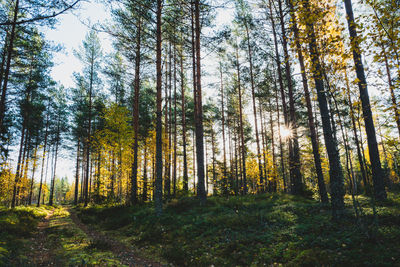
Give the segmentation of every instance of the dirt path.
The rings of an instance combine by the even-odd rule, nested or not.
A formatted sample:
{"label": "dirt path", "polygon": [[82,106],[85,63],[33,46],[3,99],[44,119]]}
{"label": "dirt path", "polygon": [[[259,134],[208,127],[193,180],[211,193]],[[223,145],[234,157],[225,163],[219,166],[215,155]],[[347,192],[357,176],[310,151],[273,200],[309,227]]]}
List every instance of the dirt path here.
{"label": "dirt path", "polygon": [[47,239],[47,235],[46,230],[49,226],[51,218],[54,212],[54,209],[49,212],[47,216],[40,221],[37,228],[37,232],[31,239],[31,251],[30,255],[29,255],[33,265],[38,266],[48,266],[54,264],[54,255],[52,254],[52,250],[47,247],[48,244]]}
{"label": "dirt path", "polygon": [[118,241],[95,230],[91,229],[86,225],[82,223],[78,217],[73,209],[69,208],[67,209],[74,224],[80,228],[81,230],[85,232],[89,239],[95,242],[106,245],[113,254],[119,259],[122,264],[130,266],[150,266],[154,267],[159,266],[164,266],[162,264],[145,259],[141,258],[135,253],[133,249]]}

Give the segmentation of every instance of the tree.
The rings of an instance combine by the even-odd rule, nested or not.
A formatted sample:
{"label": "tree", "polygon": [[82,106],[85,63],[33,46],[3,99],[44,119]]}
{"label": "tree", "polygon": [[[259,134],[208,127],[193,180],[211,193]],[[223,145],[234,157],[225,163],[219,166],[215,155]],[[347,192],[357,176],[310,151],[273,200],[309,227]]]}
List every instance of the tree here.
{"label": "tree", "polygon": [[80,59],[84,66],[83,70],[83,74],[81,78],[87,91],[88,118],[87,116],[88,124],[87,128],[86,149],[86,169],[84,183],[84,205],[87,206],[89,199],[89,176],[90,158],[91,146],[92,124],[92,111],[93,97],[95,86],[99,83],[99,79],[98,75],[100,70],[100,65],[102,57],[102,51],[100,45],[100,41],[96,33],[92,30],[87,34],[85,39],[80,50],[75,52],[75,55]]}
{"label": "tree", "polygon": [[344,0],[347,17],[348,28],[350,33],[351,49],[353,53],[353,58],[356,70],[357,80],[362,107],[363,115],[367,137],[369,152],[371,162],[372,176],[374,187],[374,195],[377,200],[383,200],[387,198],[384,182],[384,174],[381,165],[379,152],[376,137],[375,127],[373,120],[367,85],[361,53],[360,46],[360,41],[357,36],[356,25],[355,23],[351,0]]}

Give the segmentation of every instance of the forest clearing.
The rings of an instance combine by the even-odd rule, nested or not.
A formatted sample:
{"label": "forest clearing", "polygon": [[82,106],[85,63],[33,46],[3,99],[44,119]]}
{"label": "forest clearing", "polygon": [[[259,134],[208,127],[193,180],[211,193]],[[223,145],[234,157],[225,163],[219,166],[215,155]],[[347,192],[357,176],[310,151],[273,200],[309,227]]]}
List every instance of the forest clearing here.
{"label": "forest clearing", "polygon": [[2,0],[0,4],[0,266],[400,266],[400,101],[400,0],[38,0]]}

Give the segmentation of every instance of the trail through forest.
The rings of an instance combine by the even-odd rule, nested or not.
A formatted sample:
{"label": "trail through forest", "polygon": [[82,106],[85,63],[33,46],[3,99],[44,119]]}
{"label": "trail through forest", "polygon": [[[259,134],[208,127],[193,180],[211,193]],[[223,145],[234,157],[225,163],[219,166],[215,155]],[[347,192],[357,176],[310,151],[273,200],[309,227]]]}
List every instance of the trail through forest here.
{"label": "trail through forest", "polygon": [[130,266],[162,266],[162,264],[149,261],[140,257],[133,252],[132,248],[130,248],[126,245],[115,239],[111,237],[101,233],[93,229],[82,223],[73,209],[67,208],[73,223],[83,231],[84,231],[90,240],[95,243],[99,244],[103,244],[110,249],[113,253],[121,262],[123,264]]}
{"label": "trail through forest", "polygon": [[[30,263],[36,266],[46,266],[72,263],[69,254],[79,248],[83,247],[80,252],[84,251],[86,253],[75,259],[71,259],[77,264],[93,264],[106,265],[111,264],[114,266],[162,266],[162,264],[150,261],[136,255],[133,248],[84,224],[78,217],[75,211],[69,207],[61,207],[50,210],[47,216],[42,219],[37,228],[37,233],[32,236],[29,255],[30,259]],[[98,251],[102,253],[93,253],[93,250]]]}
{"label": "trail through forest", "polygon": [[37,229],[37,233],[31,239],[32,243],[31,244],[31,252],[29,256],[33,260],[33,264],[40,266],[45,266],[50,265],[54,263],[54,255],[52,255],[52,250],[48,246],[48,241],[47,243],[48,237],[46,231],[50,225],[50,221],[54,213],[54,209],[49,212],[49,213],[38,225]]}

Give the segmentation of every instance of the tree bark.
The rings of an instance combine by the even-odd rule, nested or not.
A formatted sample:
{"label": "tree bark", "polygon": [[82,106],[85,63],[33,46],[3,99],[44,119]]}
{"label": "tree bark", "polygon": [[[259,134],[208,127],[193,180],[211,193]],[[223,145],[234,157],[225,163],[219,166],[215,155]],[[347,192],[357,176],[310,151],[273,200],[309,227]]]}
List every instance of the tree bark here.
{"label": "tree bark", "polygon": [[200,36],[201,32],[200,25],[200,13],[199,0],[194,0],[195,12],[195,33],[196,53],[196,72],[197,76],[196,83],[196,107],[195,112],[197,114],[195,122],[196,134],[196,141],[197,163],[197,172],[198,176],[197,187],[197,194],[202,204],[204,204],[206,200],[206,196],[204,180],[205,177],[204,172],[204,141],[203,134],[204,136],[203,123],[203,114],[202,99],[201,76],[201,67],[200,44]]}
{"label": "tree bark", "polygon": [[222,183],[223,191],[224,195],[228,195],[229,190],[228,189],[227,172],[226,151],[225,130],[225,109],[224,105],[225,103],[224,96],[224,85],[223,80],[222,65],[220,61],[219,65],[220,73],[220,78],[221,88],[220,86],[221,94],[221,119],[222,129],[223,149],[223,172]]}
{"label": "tree bark", "polygon": [[155,207],[155,211],[157,216],[161,216],[162,212],[162,169],[163,165],[162,158],[162,94],[162,70],[161,66],[162,48],[162,20],[161,16],[162,14],[163,0],[157,0],[156,25],[156,65],[157,79],[156,84],[157,90],[156,103],[157,107],[156,116],[156,173],[154,193]]}
{"label": "tree bark", "polygon": [[247,41],[247,43],[249,62],[250,77],[251,87],[252,99],[253,111],[255,130],[256,139],[257,151],[258,166],[259,176],[259,186],[258,191],[263,192],[264,188],[263,167],[261,158],[260,145],[258,126],[257,115],[256,103],[255,92],[255,86],[253,70],[252,49],[250,43],[250,36],[249,29],[246,19],[245,21],[245,26]]}
{"label": "tree bark", "polygon": [[243,123],[242,100],[242,93],[240,75],[240,66],[238,48],[236,45],[236,61],[238,89],[239,105],[239,124],[240,138],[241,146],[242,168],[242,178],[243,194],[246,195],[247,193],[247,187],[246,166],[246,149],[244,139]]}
{"label": "tree bark", "polygon": [[42,186],[44,170],[45,161],[46,155],[47,141],[48,137],[49,119],[49,112],[47,109],[48,114],[47,115],[46,122],[46,126],[44,140],[43,153],[42,158],[41,175],[39,189],[38,196],[38,200],[37,207],[41,206],[40,205],[40,202],[42,190]]}
{"label": "tree bark", "polygon": [[133,112],[132,116],[133,122],[134,137],[133,152],[133,157],[134,157],[132,166],[131,183],[131,196],[130,200],[131,204],[136,204],[137,200],[137,182],[138,160],[138,142],[139,120],[139,111],[140,77],[141,51],[141,19],[139,16],[138,21],[136,39],[135,67],[134,89]]}
{"label": "tree bark", "polygon": [[183,190],[184,192],[188,192],[188,172],[187,155],[187,151],[186,130],[186,116],[185,111],[186,113],[185,106],[185,77],[183,65],[183,47],[181,47],[180,54],[181,59],[180,57],[181,85],[181,95],[182,123],[182,135],[183,157]]}
{"label": "tree bark", "polygon": [[80,151],[80,140],[78,137],[77,147],[77,151],[76,166],[75,183],[74,200],[74,205],[77,205],[78,203],[78,197],[79,179],[80,159],[79,155]]}
{"label": "tree bark", "polygon": [[352,48],[354,64],[356,69],[356,73],[362,107],[363,115],[367,137],[372,173],[372,177],[374,188],[374,195],[377,200],[384,200],[387,198],[384,181],[384,173],[381,166],[379,151],[377,143],[376,134],[370,103],[366,80],[359,42],[357,35],[351,0],[344,0],[347,17],[348,26]]}
{"label": "tree bark", "polygon": [[[308,38],[312,69],[312,73],[315,84],[323,128],[324,138],[329,160],[330,170],[329,169],[330,177],[331,200],[332,208],[332,214],[334,219],[340,216],[344,207],[344,198],[343,175],[338,148],[334,137],[330,119],[331,119],[324,87],[322,74],[323,72],[319,58],[319,53],[317,47],[316,38],[314,32],[314,25],[309,20],[306,24]],[[309,10],[308,1],[304,1],[304,6],[305,10]]]}
{"label": "tree bark", "polygon": [[4,123],[5,112],[6,110],[6,105],[7,87],[8,83],[11,64],[11,60],[12,56],[14,42],[15,36],[16,25],[15,22],[17,21],[19,10],[19,0],[16,0],[14,10],[13,19],[13,23],[11,27],[11,31],[7,50],[7,59],[5,71],[4,76],[4,81],[2,85],[2,91],[0,101],[0,130],[1,134],[4,130],[5,131],[3,123]]}
{"label": "tree bark", "polygon": [[278,5],[280,17],[280,21],[282,34],[282,42],[284,54],[285,62],[285,67],[287,83],[288,88],[289,104],[289,116],[290,128],[292,132],[292,137],[290,141],[292,142],[292,150],[290,154],[290,161],[291,185],[291,190],[292,194],[301,194],[303,191],[302,175],[300,169],[300,152],[298,140],[297,127],[297,121],[295,109],[294,95],[293,91],[292,76],[291,72],[290,59],[288,49],[287,39],[282,7],[282,1],[278,0]]}
{"label": "tree bark", "polygon": [[315,166],[317,175],[317,180],[320,198],[322,203],[328,203],[329,201],[326,189],[322,168],[320,155],[319,151],[319,147],[315,125],[310,95],[306,73],[306,69],[304,63],[304,59],[300,42],[299,37],[299,32],[296,20],[296,16],[293,8],[292,0],[290,0],[289,3],[290,11],[292,19],[292,26],[294,35],[294,39],[298,56],[300,67],[302,79],[303,88],[305,96],[307,110],[309,130],[310,130],[310,135],[312,146]]}

